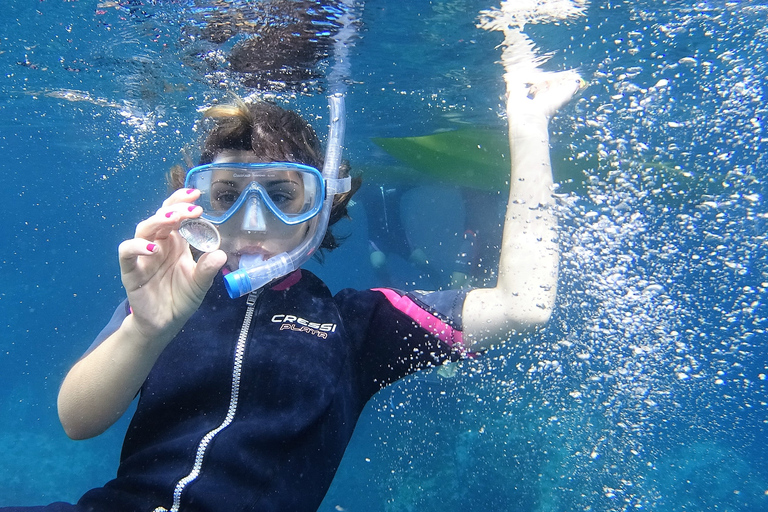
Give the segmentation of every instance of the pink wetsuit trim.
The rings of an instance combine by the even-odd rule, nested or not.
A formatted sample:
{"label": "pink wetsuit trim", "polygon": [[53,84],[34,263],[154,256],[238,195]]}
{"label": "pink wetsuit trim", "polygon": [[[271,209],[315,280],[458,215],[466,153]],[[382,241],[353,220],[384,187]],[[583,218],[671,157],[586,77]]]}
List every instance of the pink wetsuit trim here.
{"label": "pink wetsuit trim", "polygon": [[372,290],[382,293],[394,307],[405,314],[420,326],[438,338],[449,346],[460,345],[463,349],[463,336],[462,332],[452,327],[435,316],[418,306],[413,300],[406,296],[402,296],[393,290],[384,288],[376,288]]}
{"label": "pink wetsuit trim", "polygon": [[276,285],[270,289],[277,291],[282,291],[286,290],[295,284],[302,278],[301,268],[288,275],[285,279],[284,279]]}

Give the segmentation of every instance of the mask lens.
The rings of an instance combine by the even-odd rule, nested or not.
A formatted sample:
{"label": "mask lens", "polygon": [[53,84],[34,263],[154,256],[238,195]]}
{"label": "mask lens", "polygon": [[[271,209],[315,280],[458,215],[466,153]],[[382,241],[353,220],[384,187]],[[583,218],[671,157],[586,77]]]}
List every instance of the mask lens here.
{"label": "mask lens", "polygon": [[201,197],[198,203],[204,210],[203,216],[215,223],[222,223],[231,216],[254,194],[260,195],[263,203],[271,212],[281,220],[289,224],[304,222],[318,213],[322,205],[323,195],[323,181],[319,171],[311,167],[299,164],[287,163],[275,163],[271,164],[209,164],[192,169],[187,175],[186,186],[201,190]]}

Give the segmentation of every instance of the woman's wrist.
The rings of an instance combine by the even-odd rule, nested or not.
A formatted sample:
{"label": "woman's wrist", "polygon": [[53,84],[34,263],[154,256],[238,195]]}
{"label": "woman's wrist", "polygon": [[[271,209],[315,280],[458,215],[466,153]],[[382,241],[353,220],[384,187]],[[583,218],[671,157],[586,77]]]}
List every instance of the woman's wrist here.
{"label": "woman's wrist", "polygon": [[508,126],[511,134],[521,137],[539,137],[542,135],[548,138],[548,126],[550,117],[542,110],[534,105],[527,104],[524,107],[516,108],[512,105],[508,107],[507,113],[508,117]]}
{"label": "woman's wrist", "polygon": [[159,354],[176,335],[181,330],[181,326],[169,325],[160,328],[144,325],[138,317],[132,313],[125,318],[120,328],[128,341],[142,351],[155,351]]}

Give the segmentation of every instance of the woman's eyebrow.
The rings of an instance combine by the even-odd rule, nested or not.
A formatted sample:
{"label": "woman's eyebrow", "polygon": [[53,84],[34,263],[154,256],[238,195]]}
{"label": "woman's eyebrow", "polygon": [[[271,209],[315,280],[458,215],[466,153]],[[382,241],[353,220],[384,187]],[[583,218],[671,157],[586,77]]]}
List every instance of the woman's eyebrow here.
{"label": "woman's eyebrow", "polygon": [[297,182],[299,181],[288,178],[284,179],[266,180],[269,185],[281,184],[286,183],[293,184],[297,186],[301,185]]}
{"label": "woman's eyebrow", "polygon": [[211,183],[211,186],[219,184],[224,184],[230,186],[235,186],[235,182],[226,180],[224,179],[217,179]]}

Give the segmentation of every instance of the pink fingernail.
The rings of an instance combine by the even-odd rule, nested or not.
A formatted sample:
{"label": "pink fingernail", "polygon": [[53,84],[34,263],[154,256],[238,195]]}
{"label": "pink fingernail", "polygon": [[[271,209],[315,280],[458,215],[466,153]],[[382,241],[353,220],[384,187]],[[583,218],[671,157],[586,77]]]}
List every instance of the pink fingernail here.
{"label": "pink fingernail", "polygon": [[166,219],[167,218],[170,218],[173,214],[173,212],[169,212],[165,214]]}
{"label": "pink fingernail", "polygon": [[147,250],[151,252],[154,252],[157,246],[157,245],[153,243],[149,243],[146,247]]}
{"label": "pink fingernail", "polygon": [[188,206],[188,211],[191,212],[195,210],[197,206],[190,206],[189,208]]}
{"label": "pink fingernail", "polygon": [[187,194],[191,194],[196,190],[194,189],[187,189],[186,192]]}

